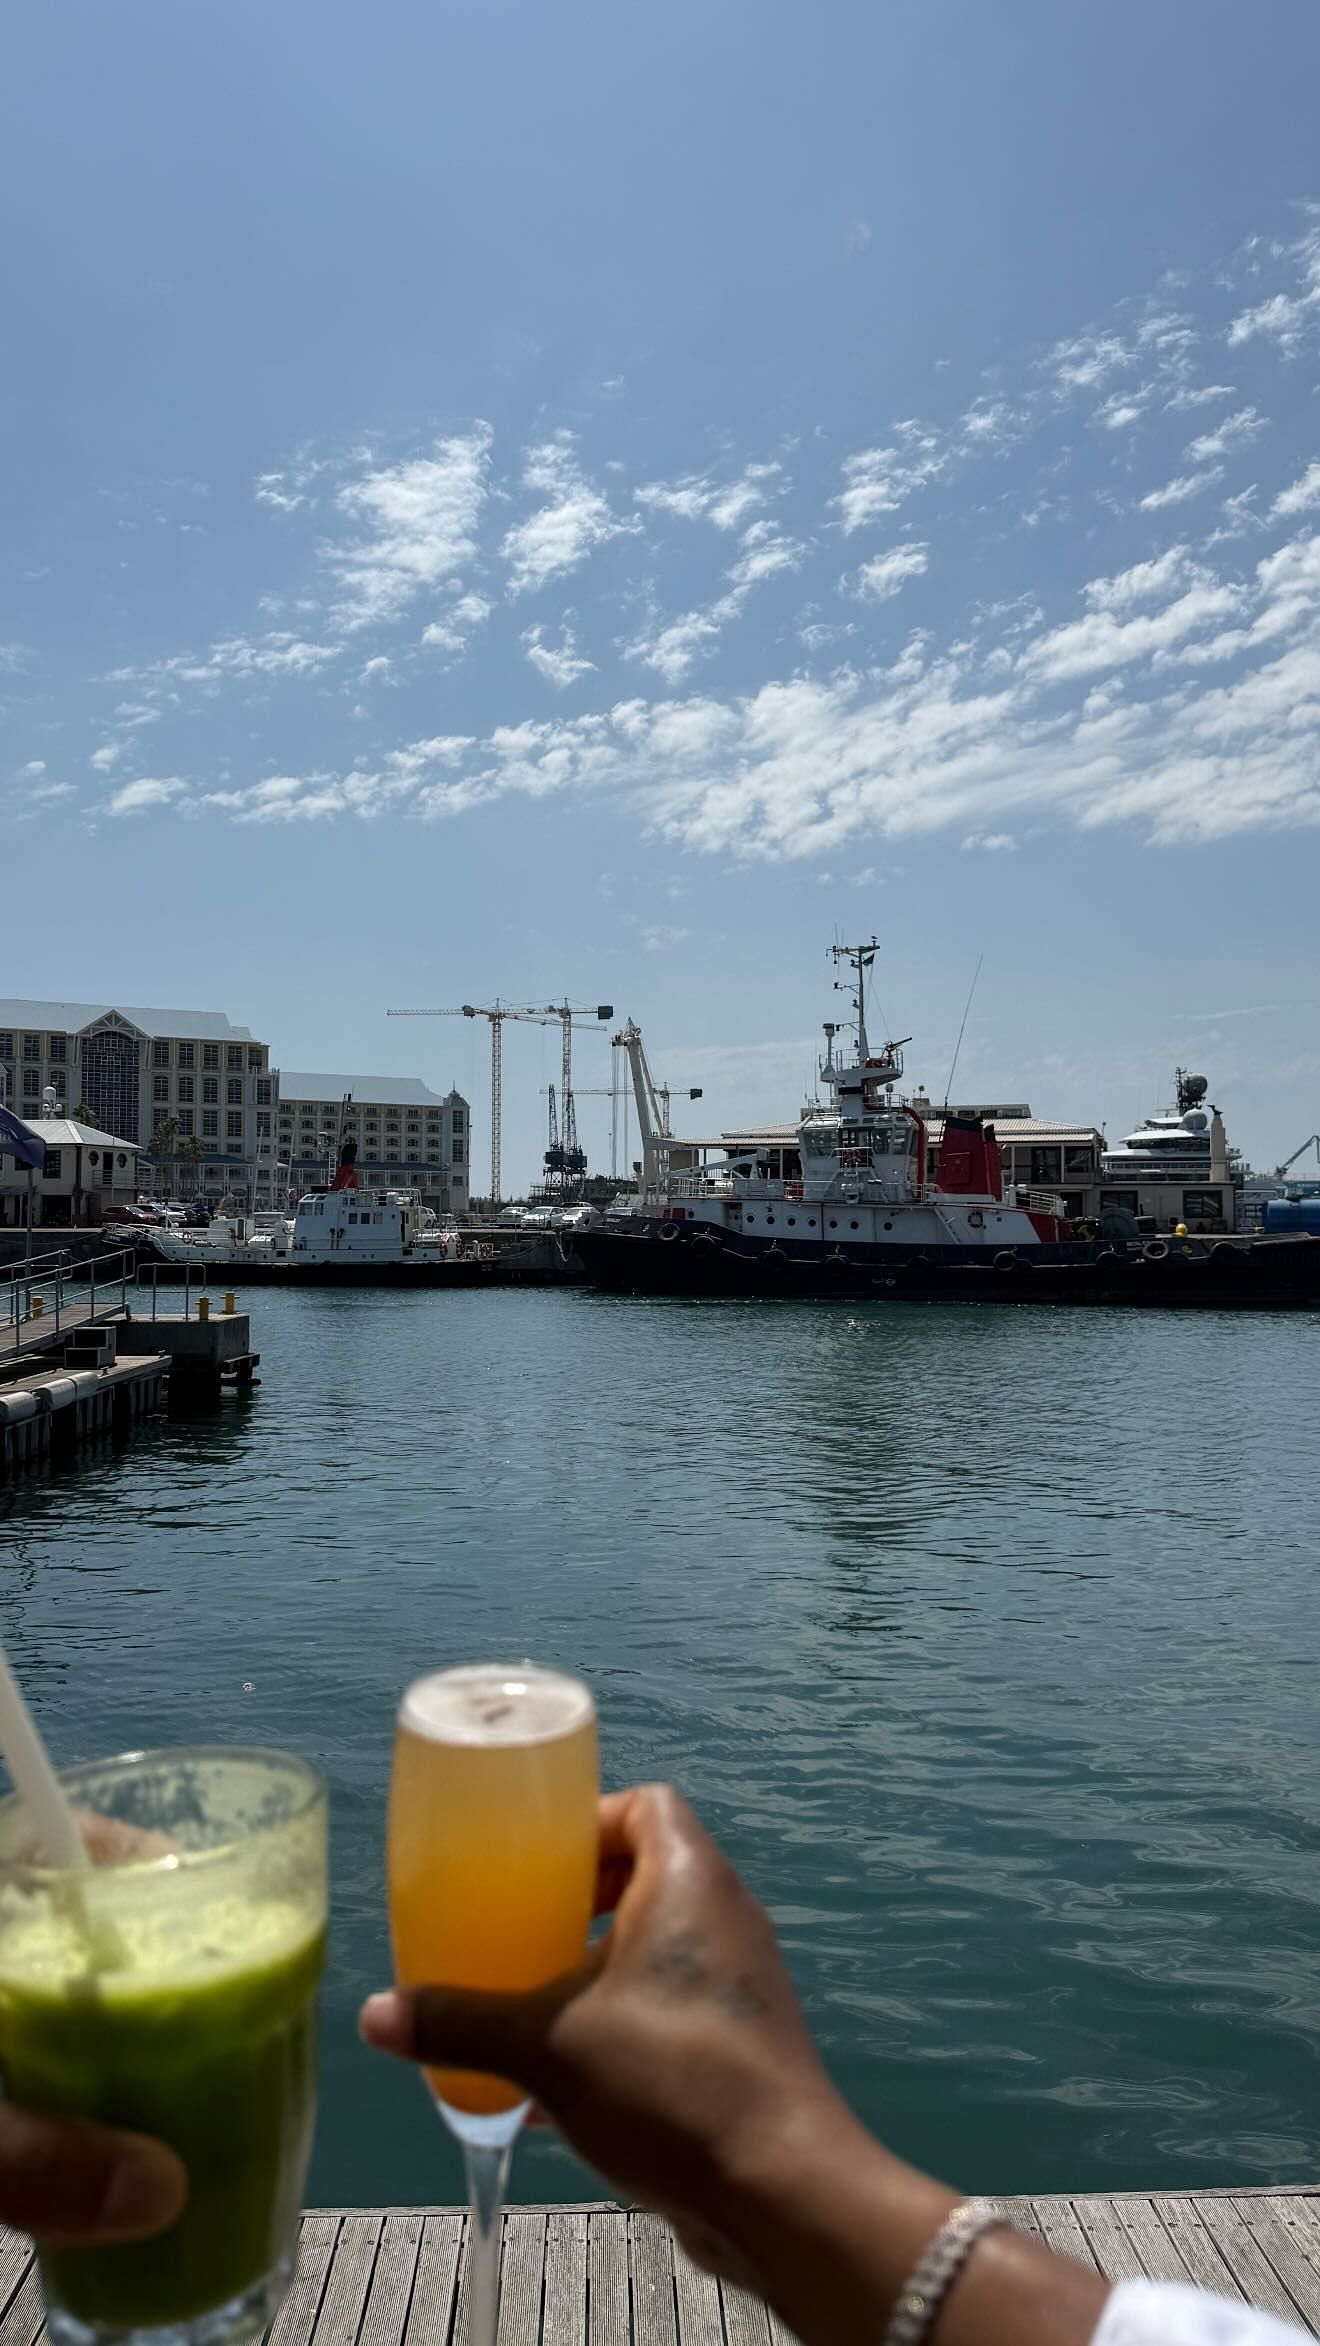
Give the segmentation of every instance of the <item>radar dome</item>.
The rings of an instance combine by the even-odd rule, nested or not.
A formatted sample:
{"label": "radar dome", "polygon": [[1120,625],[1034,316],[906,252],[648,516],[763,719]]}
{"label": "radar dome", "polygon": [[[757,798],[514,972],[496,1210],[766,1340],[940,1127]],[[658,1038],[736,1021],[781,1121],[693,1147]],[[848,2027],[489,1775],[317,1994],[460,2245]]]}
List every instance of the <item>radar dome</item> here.
{"label": "radar dome", "polygon": [[1184,1088],[1189,1101],[1199,1101],[1205,1098],[1208,1088],[1208,1079],[1201,1074],[1188,1074],[1184,1079]]}
{"label": "radar dome", "polygon": [[1184,1127],[1190,1131],[1202,1133],[1208,1128],[1209,1118],[1203,1110],[1195,1109],[1184,1114],[1182,1121]]}

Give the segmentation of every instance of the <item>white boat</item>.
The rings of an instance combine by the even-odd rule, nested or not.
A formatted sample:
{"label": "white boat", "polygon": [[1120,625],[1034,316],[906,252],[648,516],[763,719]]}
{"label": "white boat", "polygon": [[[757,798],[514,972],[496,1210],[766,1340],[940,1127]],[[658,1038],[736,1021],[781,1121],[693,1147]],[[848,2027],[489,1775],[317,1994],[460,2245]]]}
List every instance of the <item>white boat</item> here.
{"label": "white boat", "polygon": [[143,1231],[139,1244],[159,1261],[182,1266],[201,1265],[242,1269],[254,1264],[288,1259],[295,1222],[290,1216],[264,1211],[251,1214],[214,1214],[204,1231],[158,1226]]}

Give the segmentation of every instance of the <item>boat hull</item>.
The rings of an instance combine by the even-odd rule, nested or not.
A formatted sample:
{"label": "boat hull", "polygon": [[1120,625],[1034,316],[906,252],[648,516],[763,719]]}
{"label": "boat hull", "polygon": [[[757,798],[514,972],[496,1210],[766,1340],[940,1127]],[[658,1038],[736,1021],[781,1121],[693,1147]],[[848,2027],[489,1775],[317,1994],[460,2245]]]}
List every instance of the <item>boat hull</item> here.
{"label": "boat hull", "polygon": [[1209,1308],[1300,1310],[1320,1308],[1320,1238],[1165,1240],[1121,1249],[1081,1242],[1017,1249],[927,1248],[917,1255],[897,1246],[825,1251],[807,1246],[766,1248],[731,1236],[709,1239],[687,1226],[642,1219],[626,1230],[580,1232],[575,1243],[591,1284],[615,1293],[753,1299],[1068,1305],[1168,1309]]}
{"label": "boat hull", "polygon": [[583,1270],[572,1254],[560,1256],[557,1249],[541,1260],[518,1262],[497,1258],[428,1261],[414,1259],[379,1263],[344,1261],[304,1264],[286,1257],[271,1261],[235,1262],[201,1256],[187,1264],[148,1255],[139,1256],[139,1274],[150,1280],[248,1288],[259,1284],[291,1288],[454,1289],[583,1283]]}

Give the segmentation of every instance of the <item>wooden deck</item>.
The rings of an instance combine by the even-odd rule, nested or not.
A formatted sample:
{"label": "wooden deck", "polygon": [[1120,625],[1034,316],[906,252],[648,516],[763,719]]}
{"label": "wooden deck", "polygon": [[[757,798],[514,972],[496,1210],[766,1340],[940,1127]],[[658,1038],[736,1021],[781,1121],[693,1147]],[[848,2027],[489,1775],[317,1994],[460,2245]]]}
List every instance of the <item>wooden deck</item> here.
{"label": "wooden deck", "polygon": [[[576,2206],[510,2209],[505,2220],[500,2346],[793,2346],[789,2335],[762,2304],[696,2270],[676,2248],[668,2227],[657,2216],[596,2203]],[[1144,2276],[1190,2283],[1254,2303],[1320,2336],[1320,2190],[1031,2198],[1000,2202],[1016,2223],[1115,2279]],[[269,2338],[269,2346],[467,2346],[463,2212],[444,2208],[309,2212],[304,2219],[298,2277]],[[0,2346],[35,2346],[43,2328],[40,2293],[30,2245],[16,2234],[0,2232]]]}

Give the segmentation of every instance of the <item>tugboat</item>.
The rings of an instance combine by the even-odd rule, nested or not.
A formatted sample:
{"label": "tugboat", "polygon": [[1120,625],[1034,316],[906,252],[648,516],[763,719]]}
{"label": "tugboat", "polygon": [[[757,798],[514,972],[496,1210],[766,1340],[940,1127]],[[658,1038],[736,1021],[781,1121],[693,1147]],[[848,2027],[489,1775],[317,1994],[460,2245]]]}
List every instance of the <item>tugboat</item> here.
{"label": "tugboat", "polygon": [[924,1118],[899,1094],[905,1038],[873,1048],[867,1033],[865,988],[878,951],[874,937],[868,944],[833,947],[835,962],[849,964],[856,1053],[837,1057],[831,1025],[819,1074],[826,1097],[804,1108],[793,1146],[732,1155],[720,1166],[671,1173],[669,1140],[637,1027],[631,1022],[616,1039],[629,1054],[643,1146],[641,1210],[574,1235],[574,1249],[597,1288],[652,1294],[857,1300],[1027,1302],[1311,1308],[1320,1306],[1320,1239],[1139,1238],[1131,1214],[1104,1215],[1099,1230],[1069,1222],[1058,1197],[1036,1192],[1006,1194],[993,1126],[950,1114],[944,1122],[936,1180],[928,1178]]}
{"label": "tugboat", "polygon": [[532,1241],[499,1251],[490,1241],[462,1235],[456,1228],[425,1227],[420,1199],[412,1192],[359,1188],[354,1141],[342,1146],[333,1182],[301,1197],[291,1222],[272,1216],[273,1229],[252,1234],[240,1223],[238,1238],[228,1219],[192,1240],[150,1232],[149,1242],[159,1266],[199,1270],[204,1277],[234,1276],[246,1284],[280,1284],[289,1286],[454,1287],[529,1283],[562,1283],[581,1274],[554,1254],[544,1262]]}

